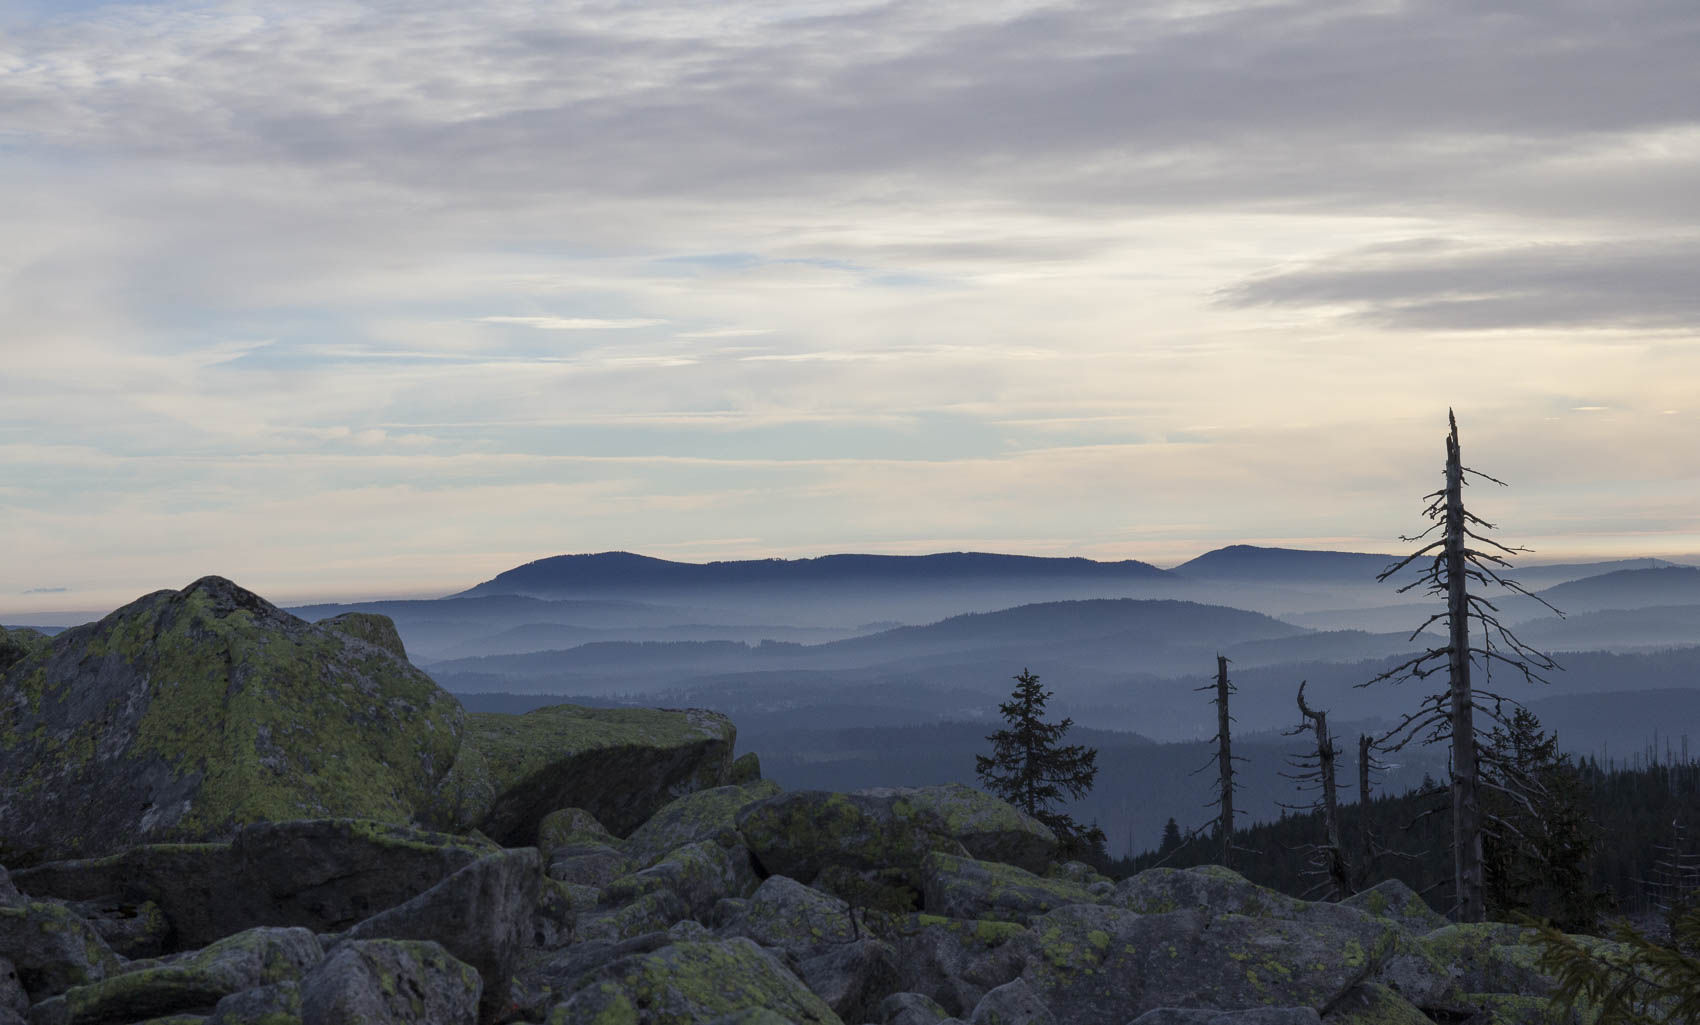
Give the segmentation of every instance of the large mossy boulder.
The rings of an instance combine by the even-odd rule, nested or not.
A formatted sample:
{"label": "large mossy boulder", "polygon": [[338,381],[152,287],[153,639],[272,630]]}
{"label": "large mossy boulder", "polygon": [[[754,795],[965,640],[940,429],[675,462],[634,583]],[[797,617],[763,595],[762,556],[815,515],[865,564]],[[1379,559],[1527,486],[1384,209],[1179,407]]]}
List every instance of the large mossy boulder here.
{"label": "large mossy boulder", "polygon": [[949,835],[938,814],[886,791],[847,793],[808,790],[783,793],[743,808],[737,815],[737,827],[766,872],[811,882],[831,865],[859,872],[888,869],[918,872],[927,854],[937,851],[966,856],[966,849]]}
{"label": "large mossy boulder", "polygon": [[465,737],[457,762],[435,797],[429,823],[448,830],[478,829],[507,846],[536,844],[541,820],[559,808],[584,808],[616,836],[626,836],[663,806],[688,793],[726,784],[737,731],[728,717],[706,710],[603,708],[559,704],[518,715],[493,713],[467,715]]}
{"label": "large mossy boulder", "polygon": [[986,861],[1004,862],[1041,875],[1058,855],[1058,840],[1051,829],[1014,806],[984,791],[959,783],[950,783],[923,787],[877,788],[858,791],[861,795],[885,797],[902,802],[935,819],[943,833],[958,841],[972,858]]}
{"label": "large mossy boulder", "polygon": [[243,823],[315,817],[361,817],[406,824],[426,802],[456,759],[465,714],[454,698],[392,651],[336,628],[309,624],[221,577],[204,577],[182,590],[150,593],[96,622],[68,630],[13,662],[0,676],[0,860],[14,866],[45,860],[100,855],[140,842],[223,838]]}
{"label": "large mossy boulder", "polygon": [[644,865],[655,862],[674,849],[697,842],[716,839],[735,830],[737,814],[745,807],[778,794],[781,788],[771,781],[759,781],[742,785],[729,785],[698,791],[675,800],[659,810],[628,837],[624,849]]}
{"label": "large mossy boulder", "polygon": [[1009,864],[965,858],[935,852],[927,856],[921,870],[925,908],[930,913],[961,919],[999,920],[1025,923],[1053,909],[1071,904],[1099,903],[1084,887],[1066,879],[1040,877]]}
{"label": "large mossy boulder", "polygon": [[10,666],[23,659],[46,649],[50,643],[50,638],[41,631],[29,628],[7,628],[0,625],[0,672],[4,672]]}

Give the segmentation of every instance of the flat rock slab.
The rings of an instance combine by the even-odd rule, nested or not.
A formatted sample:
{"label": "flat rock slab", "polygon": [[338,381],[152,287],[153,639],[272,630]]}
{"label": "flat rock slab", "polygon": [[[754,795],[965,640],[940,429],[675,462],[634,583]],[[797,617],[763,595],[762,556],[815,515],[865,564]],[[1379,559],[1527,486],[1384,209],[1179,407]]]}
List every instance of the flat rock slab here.
{"label": "flat rock slab", "polygon": [[1081,886],[1065,879],[1039,877],[1010,864],[964,858],[935,852],[927,856],[921,871],[925,907],[929,913],[964,919],[990,919],[1025,923],[1046,912],[1065,905],[1099,903],[1098,899]]}
{"label": "flat rock slab", "polygon": [[224,578],[205,577],[182,590],[151,593],[95,622],[68,630],[12,662],[0,675],[0,861],[11,866],[100,855],[141,842],[226,838],[240,824],[269,820],[353,816],[406,824],[429,799],[455,759],[465,715],[457,700],[392,651],[337,629],[307,623]]}
{"label": "flat rock slab", "polygon": [[296,979],[323,960],[323,951],[315,935],[304,928],[258,928],[227,937],[191,955],[160,965],[129,971],[90,985],[73,987],[64,994],[68,1025],[119,1025],[144,1019],[182,1013],[210,1013],[224,997],[255,987]]}

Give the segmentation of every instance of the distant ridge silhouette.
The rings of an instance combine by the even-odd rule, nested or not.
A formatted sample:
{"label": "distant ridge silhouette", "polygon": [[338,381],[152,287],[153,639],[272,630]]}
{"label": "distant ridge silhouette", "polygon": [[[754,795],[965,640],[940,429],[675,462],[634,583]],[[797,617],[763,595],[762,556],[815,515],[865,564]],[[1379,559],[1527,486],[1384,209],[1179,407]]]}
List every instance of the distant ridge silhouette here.
{"label": "distant ridge silhouette", "polygon": [[1077,557],[1061,558],[958,552],[913,556],[838,554],[814,558],[723,561],[690,564],[622,552],[551,556],[510,569],[454,597],[502,594],[603,594],[630,591],[756,586],[826,586],[852,584],[894,584],[947,586],[995,580],[1069,580],[1111,582],[1148,582],[1174,579],[1173,574],[1138,560],[1103,562]]}

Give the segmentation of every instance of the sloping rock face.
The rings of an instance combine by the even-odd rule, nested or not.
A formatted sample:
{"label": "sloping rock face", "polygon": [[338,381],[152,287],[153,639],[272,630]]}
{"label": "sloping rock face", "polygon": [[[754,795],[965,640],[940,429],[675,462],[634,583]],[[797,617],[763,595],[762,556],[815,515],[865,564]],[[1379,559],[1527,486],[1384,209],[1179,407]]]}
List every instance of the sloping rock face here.
{"label": "sloping rock face", "polygon": [[440,829],[477,828],[503,844],[535,844],[543,818],[559,808],[581,808],[618,836],[628,835],[670,800],[728,782],[737,730],[726,716],[705,710],[611,709],[558,704],[521,715],[477,714],[467,716],[466,735],[458,761],[434,799],[428,820]]}
{"label": "sloping rock face", "polygon": [[69,630],[14,660],[0,676],[0,861],[12,864],[103,854],[137,842],[223,838],[244,822],[353,815],[406,824],[431,795],[455,759],[465,716],[457,701],[392,651],[336,629],[308,624],[221,577],[205,577],[182,590],[151,593],[91,625]]}

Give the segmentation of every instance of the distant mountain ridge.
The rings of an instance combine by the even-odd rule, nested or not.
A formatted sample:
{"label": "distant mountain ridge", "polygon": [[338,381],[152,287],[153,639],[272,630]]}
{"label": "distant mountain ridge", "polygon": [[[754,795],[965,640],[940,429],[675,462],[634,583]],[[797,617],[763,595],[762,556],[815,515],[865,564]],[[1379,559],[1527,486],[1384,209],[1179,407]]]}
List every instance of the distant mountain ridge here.
{"label": "distant mountain ridge", "polygon": [[537,595],[599,594],[691,588],[817,586],[852,584],[969,584],[991,579],[1020,579],[1148,582],[1174,579],[1169,572],[1139,560],[1101,562],[1079,557],[1062,558],[959,552],[914,556],[836,554],[812,558],[717,561],[705,563],[678,562],[623,552],[558,555],[524,564],[451,597],[469,597],[502,594]]}

